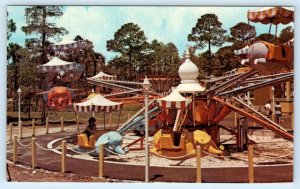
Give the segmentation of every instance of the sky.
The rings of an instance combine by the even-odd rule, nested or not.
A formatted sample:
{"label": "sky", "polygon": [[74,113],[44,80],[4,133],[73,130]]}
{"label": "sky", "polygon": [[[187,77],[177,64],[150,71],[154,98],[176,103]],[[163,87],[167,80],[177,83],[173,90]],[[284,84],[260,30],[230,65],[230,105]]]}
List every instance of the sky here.
{"label": "sky", "polygon": [[[139,25],[144,32],[148,42],[150,42],[155,39],[164,43],[173,42],[179,50],[179,55],[183,55],[184,51],[188,45],[194,44],[187,41],[187,37],[196,23],[198,18],[207,13],[212,13],[218,15],[219,21],[223,23],[222,27],[230,34],[230,28],[240,22],[248,22],[247,17],[247,11],[259,9],[263,7],[218,7],[184,6],[63,6],[63,16],[53,21],[57,24],[57,26],[66,28],[69,32],[68,36],[62,37],[72,39],[78,34],[85,39],[92,41],[96,52],[100,52],[105,56],[108,61],[118,54],[111,51],[107,51],[106,46],[106,42],[113,38],[115,32],[128,22],[132,22]],[[26,6],[8,6],[9,19],[13,19],[16,23],[17,27],[17,31],[12,36],[9,42],[15,42],[24,45],[25,39],[31,37],[26,35],[21,30],[22,26],[26,25],[24,13]],[[256,29],[257,35],[264,33],[268,33],[269,25],[265,25],[258,23],[251,23]],[[287,27],[287,25],[278,25],[278,35],[283,28]],[[270,33],[275,34],[275,25]],[[220,47],[215,47],[211,50],[214,52]],[[203,51],[207,51],[206,47]]]}

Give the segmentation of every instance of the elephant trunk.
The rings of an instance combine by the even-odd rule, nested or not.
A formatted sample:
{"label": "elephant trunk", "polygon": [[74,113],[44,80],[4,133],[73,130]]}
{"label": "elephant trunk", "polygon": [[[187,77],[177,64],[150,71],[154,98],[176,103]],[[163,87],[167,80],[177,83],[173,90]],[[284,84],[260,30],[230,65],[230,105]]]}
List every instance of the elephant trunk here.
{"label": "elephant trunk", "polygon": [[125,153],[125,152],[122,148],[121,146],[118,146],[113,150],[118,154],[124,155]]}

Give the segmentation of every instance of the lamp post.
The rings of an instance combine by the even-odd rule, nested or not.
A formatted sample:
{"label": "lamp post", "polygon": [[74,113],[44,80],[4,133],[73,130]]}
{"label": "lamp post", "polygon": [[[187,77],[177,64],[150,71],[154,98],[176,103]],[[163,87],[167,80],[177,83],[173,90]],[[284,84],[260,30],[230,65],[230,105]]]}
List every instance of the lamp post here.
{"label": "lamp post", "polygon": [[149,182],[149,145],[148,140],[149,131],[148,126],[149,128],[148,108],[148,101],[149,89],[151,86],[151,84],[146,76],[142,84],[144,90],[145,100],[145,182]]}
{"label": "lamp post", "polygon": [[22,138],[21,131],[21,96],[22,90],[21,92],[20,86],[17,91],[18,95],[18,120],[19,134],[19,138]]}
{"label": "lamp post", "polygon": [[274,123],[275,119],[275,96],[274,91],[275,93],[275,88],[273,87],[271,88],[272,92],[272,120]]}

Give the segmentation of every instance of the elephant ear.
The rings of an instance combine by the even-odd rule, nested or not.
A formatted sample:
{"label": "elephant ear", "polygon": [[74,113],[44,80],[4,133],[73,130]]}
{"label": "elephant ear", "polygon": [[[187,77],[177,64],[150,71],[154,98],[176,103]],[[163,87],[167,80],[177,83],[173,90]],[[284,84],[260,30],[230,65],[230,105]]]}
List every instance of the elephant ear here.
{"label": "elephant ear", "polygon": [[107,144],[109,142],[109,138],[108,135],[102,135],[97,141],[95,145],[95,146],[99,146],[101,144]]}

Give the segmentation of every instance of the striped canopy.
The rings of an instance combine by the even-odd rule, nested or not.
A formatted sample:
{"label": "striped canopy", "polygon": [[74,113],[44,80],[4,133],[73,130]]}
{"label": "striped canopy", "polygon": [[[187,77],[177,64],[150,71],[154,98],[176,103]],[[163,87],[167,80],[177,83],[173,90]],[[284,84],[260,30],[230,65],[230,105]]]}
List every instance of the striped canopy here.
{"label": "striped canopy", "polygon": [[80,112],[106,112],[117,111],[121,110],[122,106],[122,103],[119,103],[111,101],[99,94],[96,95],[88,100],[78,103],[74,103],[74,105],[75,111]]}
{"label": "striped canopy", "polygon": [[39,72],[44,73],[51,72],[68,71],[76,70],[77,71],[84,71],[84,65],[78,64],[74,62],[67,62],[62,60],[57,57],[54,57],[47,63],[39,66],[38,68]]}
{"label": "striped canopy", "polygon": [[92,80],[96,79],[111,80],[115,80],[117,76],[107,74],[101,71],[98,73],[98,74],[92,77],[87,78],[89,79],[93,79]]}
{"label": "striped canopy", "polygon": [[294,21],[294,11],[293,7],[266,7],[261,9],[253,11],[251,10],[248,11],[248,15],[247,16],[250,21],[255,22],[259,22],[264,24],[268,24],[271,23],[276,25],[279,24],[287,24]]}
{"label": "striped canopy", "polygon": [[244,55],[248,54],[249,48],[248,44],[247,46],[241,49],[235,50],[234,49],[234,54],[237,55]]}
{"label": "striped canopy", "polygon": [[185,109],[187,105],[191,102],[191,100],[184,97],[179,93],[177,89],[175,89],[175,90],[168,95],[168,96],[158,99],[157,100],[160,106],[165,109],[168,108],[172,108]]}
{"label": "striped canopy", "polygon": [[82,48],[84,43],[81,41],[76,41],[68,39],[66,39],[58,43],[49,45],[50,48],[55,51],[60,51],[73,50],[78,48]]}

